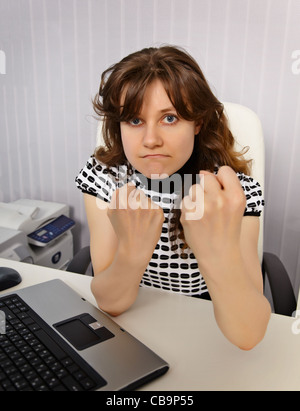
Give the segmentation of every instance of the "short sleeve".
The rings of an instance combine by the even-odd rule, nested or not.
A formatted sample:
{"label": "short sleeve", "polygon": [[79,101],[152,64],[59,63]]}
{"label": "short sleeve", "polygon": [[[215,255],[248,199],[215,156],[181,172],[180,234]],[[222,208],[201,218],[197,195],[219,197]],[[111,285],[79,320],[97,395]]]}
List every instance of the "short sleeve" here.
{"label": "short sleeve", "polygon": [[111,202],[112,193],[116,190],[116,184],[111,173],[109,168],[102,164],[92,155],[88,160],[86,164],[80,172],[75,179],[76,186],[83,192],[97,197],[106,202]]}
{"label": "short sleeve", "polygon": [[264,204],[264,200],[262,190],[260,184],[253,178],[242,173],[237,173],[238,177],[240,181],[246,197],[246,206],[244,214],[246,216],[260,216],[263,210]]}

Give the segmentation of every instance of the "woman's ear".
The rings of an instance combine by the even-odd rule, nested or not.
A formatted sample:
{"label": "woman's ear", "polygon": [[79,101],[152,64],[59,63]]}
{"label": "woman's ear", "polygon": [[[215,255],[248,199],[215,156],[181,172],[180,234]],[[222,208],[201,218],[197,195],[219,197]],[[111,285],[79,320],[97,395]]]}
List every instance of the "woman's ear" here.
{"label": "woman's ear", "polygon": [[203,123],[202,119],[200,122],[196,123],[195,124],[195,130],[194,135],[198,135],[202,127]]}

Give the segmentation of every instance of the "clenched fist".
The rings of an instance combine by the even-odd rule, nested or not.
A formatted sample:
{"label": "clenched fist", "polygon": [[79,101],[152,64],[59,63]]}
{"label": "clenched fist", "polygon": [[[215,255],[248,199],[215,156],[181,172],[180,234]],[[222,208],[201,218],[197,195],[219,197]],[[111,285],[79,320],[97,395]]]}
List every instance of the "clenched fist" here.
{"label": "clenched fist", "polygon": [[189,246],[193,251],[196,257],[201,271],[201,265],[205,266],[211,262],[240,247],[240,236],[242,219],[246,204],[246,198],[239,180],[234,170],[227,166],[221,167],[216,175],[206,171],[201,171],[200,176],[200,184],[196,184],[192,186],[187,196],[183,198],[182,202],[181,223],[183,227],[186,241]]}
{"label": "clenched fist", "polygon": [[119,245],[125,248],[131,256],[133,252],[139,257],[150,260],[161,233],[164,217],[163,210],[153,202],[140,190],[133,185],[129,183],[114,192],[107,214],[110,220],[119,241]]}

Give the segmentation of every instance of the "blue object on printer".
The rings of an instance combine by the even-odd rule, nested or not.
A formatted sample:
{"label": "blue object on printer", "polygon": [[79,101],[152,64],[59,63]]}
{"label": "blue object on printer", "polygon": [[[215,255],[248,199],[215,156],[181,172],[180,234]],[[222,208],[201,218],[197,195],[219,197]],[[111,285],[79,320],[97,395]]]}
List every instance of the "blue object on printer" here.
{"label": "blue object on printer", "polygon": [[58,238],[68,230],[75,225],[74,221],[65,215],[61,215],[49,223],[39,228],[33,232],[28,235],[28,243],[39,246],[45,246],[54,240]]}

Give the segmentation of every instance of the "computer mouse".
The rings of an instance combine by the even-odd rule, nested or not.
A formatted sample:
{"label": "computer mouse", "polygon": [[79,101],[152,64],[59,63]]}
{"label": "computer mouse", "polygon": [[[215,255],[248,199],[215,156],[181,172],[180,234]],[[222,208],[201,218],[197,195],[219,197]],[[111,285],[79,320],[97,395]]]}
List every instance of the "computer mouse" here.
{"label": "computer mouse", "polygon": [[19,284],[22,280],[21,275],[15,270],[11,268],[7,267],[0,267],[0,291],[2,291],[15,286]]}

